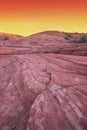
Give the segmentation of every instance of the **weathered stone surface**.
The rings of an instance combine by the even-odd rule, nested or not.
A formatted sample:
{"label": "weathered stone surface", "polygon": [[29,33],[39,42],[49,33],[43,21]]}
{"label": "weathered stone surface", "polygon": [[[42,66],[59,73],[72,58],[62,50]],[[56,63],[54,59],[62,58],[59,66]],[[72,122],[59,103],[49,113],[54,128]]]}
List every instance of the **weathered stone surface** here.
{"label": "weathered stone surface", "polygon": [[[0,42],[0,130],[87,130],[87,56],[87,43],[82,44],[76,43],[70,43],[73,41],[80,38],[84,34],[69,34],[73,37],[67,41],[64,37],[66,34],[58,32],[46,32],[42,33],[28,37],[23,37],[17,36],[10,41],[10,39],[3,41],[2,39]],[[3,37],[0,35],[1,39]]]}

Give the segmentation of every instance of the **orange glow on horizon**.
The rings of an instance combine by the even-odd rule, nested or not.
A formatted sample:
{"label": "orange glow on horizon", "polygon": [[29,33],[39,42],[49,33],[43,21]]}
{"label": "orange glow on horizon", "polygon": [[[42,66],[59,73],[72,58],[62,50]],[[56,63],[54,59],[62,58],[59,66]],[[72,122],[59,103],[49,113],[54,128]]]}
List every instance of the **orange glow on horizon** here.
{"label": "orange glow on horizon", "polygon": [[83,32],[87,32],[87,17],[86,19],[87,11],[87,0],[34,0],[36,1],[32,0],[1,0],[0,3],[0,32],[5,32],[14,33],[18,34],[27,35],[43,31],[48,30],[53,30],[66,31],[73,32],[71,31]]}

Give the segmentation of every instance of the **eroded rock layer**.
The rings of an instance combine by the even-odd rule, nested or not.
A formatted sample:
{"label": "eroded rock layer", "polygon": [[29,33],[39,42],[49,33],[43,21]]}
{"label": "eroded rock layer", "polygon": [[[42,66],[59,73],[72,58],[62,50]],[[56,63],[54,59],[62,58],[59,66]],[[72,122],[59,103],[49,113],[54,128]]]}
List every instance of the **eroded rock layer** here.
{"label": "eroded rock layer", "polygon": [[[8,39],[2,40],[0,42],[0,130],[87,130],[87,56],[86,58],[87,52],[87,43],[78,43],[74,40],[79,41],[80,37],[84,35],[87,36],[87,34],[69,34],[68,39],[64,38],[67,34],[56,32],[46,32],[42,33],[28,37],[22,37],[18,36],[12,37]],[[1,39],[3,37],[0,35]]]}

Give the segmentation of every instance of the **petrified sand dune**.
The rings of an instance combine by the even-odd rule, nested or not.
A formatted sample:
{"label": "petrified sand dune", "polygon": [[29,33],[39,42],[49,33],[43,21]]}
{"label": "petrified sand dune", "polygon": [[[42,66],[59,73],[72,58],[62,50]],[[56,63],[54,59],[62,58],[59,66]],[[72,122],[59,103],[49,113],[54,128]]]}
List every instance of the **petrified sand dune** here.
{"label": "petrified sand dune", "polygon": [[[87,37],[87,34],[77,34],[79,33],[73,34],[74,33],[68,34],[57,32],[49,32],[49,31],[27,37],[23,37],[17,36],[7,39],[2,40],[0,42],[0,130],[87,130],[87,45],[86,41],[83,43],[77,43],[81,37]],[[0,35],[1,39],[2,39],[2,35]]]}

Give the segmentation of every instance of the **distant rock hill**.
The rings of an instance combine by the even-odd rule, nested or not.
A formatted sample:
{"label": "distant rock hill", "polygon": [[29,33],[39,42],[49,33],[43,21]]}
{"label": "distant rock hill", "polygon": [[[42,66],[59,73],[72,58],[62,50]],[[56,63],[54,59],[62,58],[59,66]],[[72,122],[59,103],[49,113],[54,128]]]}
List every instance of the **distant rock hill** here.
{"label": "distant rock hill", "polygon": [[0,33],[0,130],[87,130],[87,33],[69,33],[54,31],[46,31],[26,37],[12,34]]}
{"label": "distant rock hill", "polygon": [[12,54],[17,53],[15,54],[28,53],[30,54],[35,53],[52,53],[67,54],[78,55],[82,55],[86,56],[87,54],[87,34],[85,33],[69,33],[54,31],[45,31],[47,32],[42,32],[37,34],[25,37],[18,35],[8,34],[4,33],[0,33],[0,49],[0,54]]}

